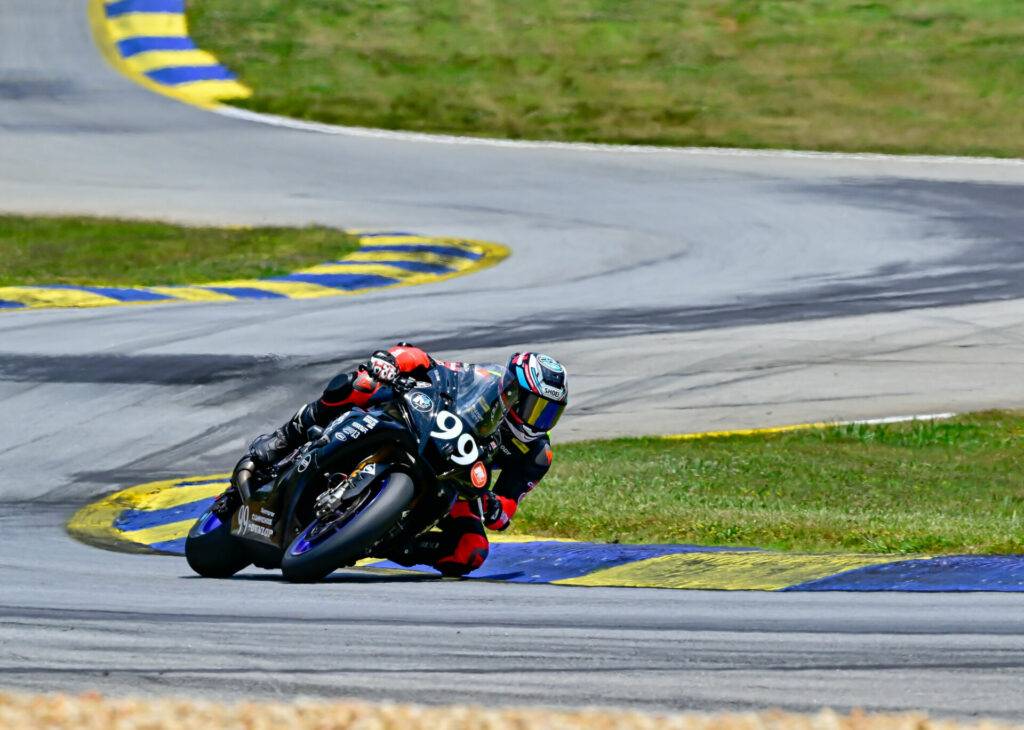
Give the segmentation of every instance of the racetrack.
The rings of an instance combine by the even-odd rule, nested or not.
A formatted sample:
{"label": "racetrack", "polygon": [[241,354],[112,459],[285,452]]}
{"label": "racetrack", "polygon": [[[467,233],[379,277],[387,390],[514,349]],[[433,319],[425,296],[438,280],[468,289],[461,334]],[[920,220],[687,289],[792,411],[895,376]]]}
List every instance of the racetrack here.
{"label": "racetrack", "polygon": [[68,514],[91,497],[139,482],[227,470],[248,437],[283,420],[335,370],[400,337],[461,358],[495,357],[515,347],[540,345],[566,362],[573,377],[572,408],[560,430],[564,438],[676,432],[1024,404],[1024,310],[1020,223],[1024,165],[675,151],[515,147],[315,133],[275,128],[203,112],[136,87],[103,64],[89,36],[83,2],[8,0],[0,10],[0,210],[87,213],[224,223],[317,223],[496,241],[514,251],[499,267],[434,285],[340,299],[17,312],[0,314],[0,531],[0,684],[11,687],[157,693],[354,695],[429,702],[472,701],[706,709],[853,707],[1024,719],[1021,598],[1011,595],[814,595],[680,592],[351,577],[320,586],[290,586],[255,573],[227,583],[192,579],[182,560],[102,552],[71,541],[61,529]]}

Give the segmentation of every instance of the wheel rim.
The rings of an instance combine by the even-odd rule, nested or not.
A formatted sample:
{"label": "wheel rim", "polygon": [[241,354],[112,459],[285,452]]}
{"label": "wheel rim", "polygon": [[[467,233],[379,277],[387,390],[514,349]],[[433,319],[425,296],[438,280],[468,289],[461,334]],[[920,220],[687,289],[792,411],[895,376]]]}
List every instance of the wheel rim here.
{"label": "wheel rim", "polygon": [[316,547],[348,525],[374,503],[387,486],[390,477],[386,476],[380,480],[378,490],[349,515],[343,517],[330,525],[325,525],[316,519],[301,532],[299,536],[292,544],[289,553],[294,556],[299,556]]}
{"label": "wheel rim", "polygon": [[205,535],[219,528],[223,523],[219,517],[212,512],[208,511],[200,519],[195,531],[195,535]]}

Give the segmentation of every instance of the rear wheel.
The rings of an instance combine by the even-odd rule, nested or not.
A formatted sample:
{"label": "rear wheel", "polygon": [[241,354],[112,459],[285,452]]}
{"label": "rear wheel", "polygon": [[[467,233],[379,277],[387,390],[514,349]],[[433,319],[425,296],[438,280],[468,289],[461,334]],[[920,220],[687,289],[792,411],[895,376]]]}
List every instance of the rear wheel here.
{"label": "rear wheel", "polygon": [[231,533],[231,522],[222,522],[219,517],[211,512],[205,512],[192,527],[186,540],[185,553],[189,566],[202,577],[223,578],[229,577],[249,565],[251,561],[245,549]]}
{"label": "rear wheel", "polygon": [[415,489],[411,477],[401,472],[389,472],[367,488],[367,498],[352,506],[340,522],[326,525],[316,519],[302,531],[285,550],[281,565],[282,572],[287,581],[308,582],[319,580],[338,568],[350,564],[360,558],[395,526],[413,499]]}

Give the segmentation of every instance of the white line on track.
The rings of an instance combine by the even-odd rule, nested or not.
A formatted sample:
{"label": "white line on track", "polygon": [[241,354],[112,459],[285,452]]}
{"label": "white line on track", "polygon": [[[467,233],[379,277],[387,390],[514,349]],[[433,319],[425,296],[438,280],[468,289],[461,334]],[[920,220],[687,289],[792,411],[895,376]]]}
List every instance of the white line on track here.
{"label": "white line on track", "polygon": [[951,418],[958,414],[952,412],[942,413],[920,415],[902,416],[862,420],[850,421],[845,423],[851,425],[875,425],[913,421],[941,420]]}
{"label": "white line on track", "polygon": [[685,441],[736,436],[751,436],[775,434],[825,428],[831,426],[860,425],[875,425],[899,423],[918,421],[930,421],[947,419],[958,415],[952,411],[943,413],[886,417],[882,418],[846,421],[804,423],[782,426],[703,432],[662,436],[660,438],[673,441]]}
{"label": "white line on track", "polygon": [[1024,168],[1024,159],[983,157],[911,155],[898,155],[875,153],[851,153],[814,151],[707,147],[670,147],[498,139],[411,132],[333,125],[255,112],[228,106],[217,106],[210,110],[223,116],[290,129],[325,134],[412,142],[493,147],[644,154],[669,154],[746,158],[880,161],[896,161],[937,165],[952,164]]}

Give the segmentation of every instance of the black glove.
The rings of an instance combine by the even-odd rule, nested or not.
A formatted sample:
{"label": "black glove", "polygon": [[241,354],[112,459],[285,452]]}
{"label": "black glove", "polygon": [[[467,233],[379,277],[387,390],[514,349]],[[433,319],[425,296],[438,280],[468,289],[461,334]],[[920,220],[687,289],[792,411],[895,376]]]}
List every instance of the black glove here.
{"label": "black glove", "polygon": [[409,392],[420,383],[413,377],[404,375],[397,377],[391,385],[394,391],[400,394]]}
{"label": "black glove", "polygon": [[504,510],[501,500],[491,491],[485,491],[480,499],[480,503],[483,517],[483,523],[487,529],[499,531],[506,529],[510,523],[510,519]]}
{"label": "black glove", "polygon": [[496,451],[497,452],[501,445],[502,440],[499,429],[490,438],[479,442],[483,452],[482,459],[487,463]]}
{"label": "black glove", "polygon": [[368,361],[362,368],[371,373],[378,382],[385,384],[390,384],[399,376],[399,370],[396,359],[390,352],[380,350],[373,353]]}
{"label": "black glove", "polygon": [[250,445],[248,453],[258,468],[267,470],[296,448],[290,444],[283,431],[279,429],[272,433],[259,435]]}

